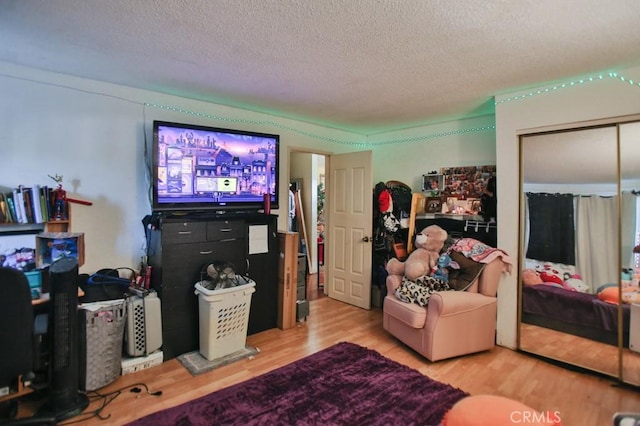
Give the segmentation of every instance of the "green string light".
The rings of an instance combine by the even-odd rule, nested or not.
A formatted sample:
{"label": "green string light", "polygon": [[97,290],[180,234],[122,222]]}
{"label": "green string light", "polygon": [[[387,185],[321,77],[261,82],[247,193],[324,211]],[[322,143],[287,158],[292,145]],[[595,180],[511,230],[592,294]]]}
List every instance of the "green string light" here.
{"label": "green string light", "polygon": [[495,125],[487,125],[489,126],[473,127],[475,128],[464,129],[442,132],[435,133],[427,135],[423,135],[410,138],[399,139],[386,141],[383,141],[370,145],[375,146],[389,145],[396,144],[402,144],[420,142],[428,140],[436,139],[449,136],[456,135],[471,133],[477,133],[486,131],[495,130]]}
{"label": "green string light", "polygon": [[[378,142],[374,143],[366,142],[351,142],[320,135],[276,122],[272,120],[259,120],[232,118],[188,110],[181,108],[145,102],[144,107],[150,107],[223,122],[272,127],[282,130],[291,132],[325,142],[362,148],[398,144],[416,143],[450,136],[496,130],[496,125],[491,125],[446,131],[406,138]],[[571,81],[502,99],[494,102],[494,106],[510,102],[526,100],[532,97],[586,84],[605,80],[605,78],[613,78],[629,84],[634,87],[640,88],[640,82],[635,82],[613,72],[607,73]]]}
{"label": "green string light", "polygon": [[597,76],[591,76],[587,78],[580,79],[556,85],[550,88],[541,89],[536,91],[518,95],[500,100],[495,102],[495,106],[505,103],[532,97],[535,96],[545,94],[562,89],[599,81],[602,81],[606,78],[613,78],[623,82],[627,82],[632,86],[640,88],[640,83],[635,84],[633,80],[628,80],[614,72],[610,72],[606,74],[600,74]]}
{"label": "green string light", "polygon": [[145,103],[144,106],[164,110],[175,112],[223,122],[236,123],[249,125],[268,126],[292,132],[326,142],[364,148],[384,145],[406,143],[411,143],[434,139],[454,135],[479,132],[491,130],[495,130],[495,125],[441,132],[409,138],[399,139],[379,142],[375,143],[359,142],[352,142],[340,140],[333,138],[319,135],[296,128],[278,123],[271,120],[262,120],[242,119],[232,118],[205,113],[197,112],[181,108],[149,103]]}
{"label": "green string light", "polygon": [[145,107],[149,107],[176,112],[208,119],[213,120],[232,123],[236,123],[249,125],[268,126],[297,133],[301,135],[328,142],[338,144],[366,147],[369,144],[360,142],[348,142],[325,136],[315,134],[270,120],[257,120],[232,118],[204,113],[197,112],[180,108],[156,104],[144,103]]}

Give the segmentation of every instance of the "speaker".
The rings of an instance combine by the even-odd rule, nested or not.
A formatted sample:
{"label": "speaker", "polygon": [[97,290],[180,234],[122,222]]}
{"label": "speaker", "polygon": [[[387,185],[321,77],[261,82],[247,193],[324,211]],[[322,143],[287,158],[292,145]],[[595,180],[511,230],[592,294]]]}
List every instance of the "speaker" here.
{"label": "speaker", "polygon": [[52,264],[49,269],[50,279],[50,296],[49,309],[50,313],[49,332],[51,338],[50,373],[50,387],[48,400],[38,412],[39,416],[55,417],[59,421],[78,415],[89,405],[87,396],[79,392],[78,314],[78,263],[76,258],[70,257],[63,257]]}

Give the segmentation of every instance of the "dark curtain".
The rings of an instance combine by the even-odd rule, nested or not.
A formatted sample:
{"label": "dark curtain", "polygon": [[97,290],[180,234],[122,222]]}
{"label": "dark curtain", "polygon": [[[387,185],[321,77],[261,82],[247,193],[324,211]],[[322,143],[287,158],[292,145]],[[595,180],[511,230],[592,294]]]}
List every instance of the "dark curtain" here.
{"label": "dark curtain", "polygon": [[527,193],[529,212],[529,242],[526,254],[527,258],[571,265],[575,265],[575,240],[573,194],[565,194]]}

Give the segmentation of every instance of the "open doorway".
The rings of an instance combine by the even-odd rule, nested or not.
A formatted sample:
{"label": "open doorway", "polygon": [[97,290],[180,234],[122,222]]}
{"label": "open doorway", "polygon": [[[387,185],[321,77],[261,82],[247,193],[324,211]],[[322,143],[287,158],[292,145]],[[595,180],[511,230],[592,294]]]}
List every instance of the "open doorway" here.
{"label": "open doorway", "polygon": [[326,194],[325,175],[325,168],[326,158],[324,154],[292,151],[290,155],[289,173],[290,189],[295,200],[299,200],[300,214],[296,214],[290,225],[292,231],[298,232],[300,237],[300,252],[305,254],[307,259],[307,299],[312,300],[325,294],[324,283],[324,249],[326,241],[325,224],[325,198]]}

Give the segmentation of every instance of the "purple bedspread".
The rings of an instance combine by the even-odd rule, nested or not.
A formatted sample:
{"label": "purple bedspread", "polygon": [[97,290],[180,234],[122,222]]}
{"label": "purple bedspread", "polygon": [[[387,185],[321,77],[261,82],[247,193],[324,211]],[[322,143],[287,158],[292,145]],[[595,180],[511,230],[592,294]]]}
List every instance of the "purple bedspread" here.
{"label": "purple bedspread", "polygon": [[[616,333],[618,328],[618,305],[604,302],[598,299],[595,295],[566,290],[566,289],[547,285],[523,286],[522,308],[524,313],[539,315],[581,327],[590,328]],[[623,323],[628,329],[630,309],[628,305],[623,305]]]}

